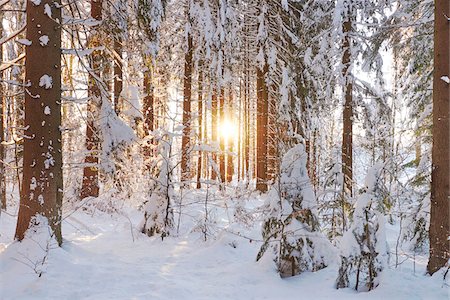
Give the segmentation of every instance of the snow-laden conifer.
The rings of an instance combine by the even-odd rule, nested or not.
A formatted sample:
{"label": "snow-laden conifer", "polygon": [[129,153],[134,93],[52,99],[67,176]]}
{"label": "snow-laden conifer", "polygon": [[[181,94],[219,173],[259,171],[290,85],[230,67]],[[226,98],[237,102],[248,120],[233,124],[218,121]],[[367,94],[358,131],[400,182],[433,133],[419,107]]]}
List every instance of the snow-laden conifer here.
{"label": "snow-laden conifer", "polygon": [[383,198],[383,188],[381,180],[381,172],[383,168],[383,164],[377,164],[368,170],[365,180],[365,186],[355,205],[353,217],[353,222],[350,228],[343,236],[342,242],[341,265],[336,283],[336,288],[340,288],[351,287],[358,291],[369,291],[378,286],[380,282],[379,278],[385,266],[387,259],[387,252],[385,232],[385,221],[381,209]]}
{"label": "snow-laden conifer", "polygon": [[171,149],[173,140],[170,134],[164,134],[162,138],[158,139],[159,144],[158,147],[159,149],[158,162],[156,167],[158,172],[155,187],[151,193],[150,199],[145,203],[144,210],[144,219],[141,225],[141,232],[149,236],[159,235],[162,239],[165,237],[170,235],[174,223],[173,216],[173,211],[171,202],[174,192],[173,188],[172,175],[173,169],[170,163]]}
{"label": "snow-laden conifer", "polygon": [[306,164],[307,158],[303,144],[297,144],[284,155],[282,162],[280,178],[277,187],[273,187],[270,191],[267,206],[269,213],[268,217],[264,223],[262,233],[264,242],[257,257],[257,261],[262,257],[268,248],[270,248],[281,277],[295,276],[305,271],[316,271],[327,266],[330,252],[330,243],[320,231],[317,216],[317,202],[307,172]]}

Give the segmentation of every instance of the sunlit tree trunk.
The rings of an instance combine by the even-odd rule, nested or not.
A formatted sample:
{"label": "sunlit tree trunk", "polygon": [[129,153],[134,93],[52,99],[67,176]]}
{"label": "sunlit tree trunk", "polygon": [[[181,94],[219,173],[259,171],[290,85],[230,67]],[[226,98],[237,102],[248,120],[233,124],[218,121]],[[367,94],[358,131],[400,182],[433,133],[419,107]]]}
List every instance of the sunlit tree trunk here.
{"label": "sunlit tree trunk", "polygon": [[122,71],[123,65],[122,60],[123,42],[120,36],[114,40],[114,82],[114,110],[118,116],[119,113],[123,104],[120,101],[120,96],[122,92],[123,86],[123,69]]}
{"label": "sunlit tree trunk", "polygon": [[251,148],[250,141],[251,141],[250,136],[250,101],[249,97],[250,91],[250,74],[249,65],[247,60],[245,75],[245,85],[244,92],[245,90],[244,101],[244,138],[245,142],[244,149],[244,160],[245,174],[248,185],[250,181],[250,146]]}
{"label": "sunlit tree trunk", "polygon": [[[203,107],[203,65],[202,61],[199,61],[198,66],[199,70],[198,71],[198,123],[199,131],[198,135],[199,145],[201,146],[203,143]],[[197,189],[201,188],[202,165],[202,150],[199,150],[198,156],[197,167]]]}
{"label": "sunlit tree trunk", "polygon": [[[17,240],[23,240],[27,229],[39,221],[32,218],[39,215],[47,218],[50,227],[58,243],[62,243],[61,229],[62,199],[63,185],[62,172],[61,123],[61,26],[53,20],[61,20],[61,4],[59,0],[42,0],[37,6],[30,1],[27,4],[27,39],[33,43],[26,47],[26,82],[30,83],[25,94],[25,123],[26,127],[24,140],[23,179],[17,225],[15,236]],[[51,7],[51,19],[45,12],[44,7]],[[48,36],[48,43],[44,43],[39,39],[43,36]]]}
{"label": "sunlit tree trunk", "polygon": [[237,173],[237,182],[241,182],[240,181],[243,176],[242,174],[243,167],[242,169],[242,164],[243,142],[244,138],[243,137],[243,128],[242,124],[243,124],[242,120],[243,114],[242,115],[243,99],[242,95],[243,97],[242,79],[240,79],[239,82],[239,91],[238,112],[238,137],[237,142],[238,140],[237,149],[237,168],[238,166]]}
{"label": "sunlit tree trunk", "polygon": [[[96,50],[92,52],[90,59],[90,70],[88,88],[88,93],[90,98],[88,102],[87,113],[86,136],[86,148],[88,152],[85,158],[85,166],[83,170],[83,179],[80,197],[82,199],[88,197],[98,197],[99,193],[99,177],[98,171],[99,153],[99,131],[96,124],[98,118],[98,114],[102,101],[101,92],[98,81],[100,77],[101,59],[102,55],[100,50]],[[102,0],[91,0],[91,17],[96,20],[100,21],[102,18]],[[100,37],[98,32],[93,32],[90,38],[89,43],[90,48],[96,48],[100,46]]]}
{"label": "sunlit tree trunk", "polygon": [[430,257],[427,268],[429,274],[433,274],[445,265],[448,261],[450,257],[450,244],[448,239],[450,232],[449,208],[450,194],[449,183],[450,185],[450,168],[449,135],[450,131],[449,124],[450,92],[448,79],[450,75],[449,53],[450,49],[450,34],[448,17],[450,16],[450,2],[447,0],[435,0],[434,58],[433,97],[433,126],[432,171],[431,194],[431,205],[429,235],[430,239]]}
{"label": "sunlit tree trunk", "polygon": [[[232,180],[233,175],[234,171],[234,165],[232,153],[233,149],[234,137],[234,133],[233,133],[228,136],[227,145],[227,165],[226,178],[226,182],[230,183]],[[233,93],[232,88],[230,83],[228,102],[227,108],[227,112],[229,120],[229,122],[234,122],[233,113]]]}
{"label": "sunlit tree trunk", "polygon": [[225,137],[223,133],[224,128],[223,128],[225,121],[225,94],[224,87],[221,86],[220,88],[219,105],[218,109],[219,109],[220,126],[219,135],[219,143],[220,148],[219,159],[220,181],[224,183],[226,179],[225,158]]}
{"label": "sunlit tree trunk", "polygon": [[[216,145],[218,141],[217,139],[218,131],[217,133],[218,125],[217,127],[218,119],[218,112],[217,93],[217,89],[214,87],[213,89],[211,103],[211,119],[212,117],[211,123],[212,121],[211,128],[211,139],[212,144]],[[216,180],[218,175],[216,171],[212,165],[211,168],[211,178],[212,180]],[[215,150],[212,154],[212,160],[214,164],[216,163],[217,159],[216,151]]]}
{"label": "sunlit tree trunk", "polygon": [[187,49],[185,55],[184,78],[183,110],[183,130],[181,154],[182,154],[181,161],[181,175],[182,181],[188,180],[190,177],[190,161],[189,157],[191,150],[190,138],[191,130],[191,111],[192,83],[193,55],[193,42],[191,32],[187,32]]}
{"label": "sunlit tree trunk", "polygon": [[[143,118],[144,136],[148,137],[150,133],[154,130],[154,97],[153,74],[153,67],[152,62],[150,57],[147,56],[144,58],[145,62],[146,68],[144,72],[143,83],[144,90],[143,107]],[[152,140],[148,139],[146,144],[143,148],[144,160],[147,168],[150,168],[150,159],[152,155],[152,145],[151,147]]]}
{"label": "sunlit tree trunk", "polygon": [[268,149],[267,145],[268,139],[268,90],[266,82],[266,78],[268,71],[268,66],[265,62],[263,69],[257,67],[257,134],[256,157],[256,189],[262,192],[266,192],[268,188],[267,183],[268,178],[267,175],[267,161]]}

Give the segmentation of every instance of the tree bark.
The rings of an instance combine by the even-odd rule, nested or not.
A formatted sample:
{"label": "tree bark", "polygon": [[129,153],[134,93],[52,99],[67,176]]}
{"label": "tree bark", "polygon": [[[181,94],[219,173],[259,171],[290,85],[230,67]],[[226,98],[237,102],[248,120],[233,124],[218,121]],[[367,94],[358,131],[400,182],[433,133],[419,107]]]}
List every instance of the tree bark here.
{"label": "tree bark", "polygon": [[114,106],[114,110],[117,115],[119,115],[123,105],[120,101],[120,96],[122,92],[123,88],[123,75],[122,66],[123,68],[122,59],[122,51],[123,47],[122,44],[123,42],[120,36],[114,40],[114,51],[116,55],[112,56],[114,57],[114,103],[113,101]]}
{"label": "tree bark", "polygon": [[220,180],[222,183],[225,182],[226,178],[225,159],[225,137],[223,133],[224,128],[223,128],[225,121],[225,96],[224,87],[220,86],[219,107],[218,106],[219,111],[220,121],[219,140],[220,144],[219,163],[220,176]]}
{"label": "tree bark", "polygon": [[[144,56],[144,60],[146,67],[144,72],[143,83],[144,92],[143,105],[142,109],[143,111],[143,128],[144,136],[148,138],[150,134],[154,129],[154,106],[153,67],[151,59],[149,56]],[[152,148],[153,139],[147,139],[146,143],[143,147],[144,163],[146,170],[150,170],[151,166]]]}
{"label": "tree bark", "polygon": [[[99,193],[98,164],[99,161],[98,154],[100,146],[99,135],[99,131],[96,125],[99,110],[101,106],[102,99],[98,79],[100,78],[101,58],[102,56],[100,50],[96,50],[92,52],[90,59],[90,68],[91,68],[89,76],[88,93],[90,98],[88,102],[87,113],[86,142],[86,146],[88,153],[85,158],[85,165],[83,172],[83,178],[82,187],[80,195],[81,200],[87,197],[98,197]],[[102,18],[102,0],[91,0],[91,17],[96,20],[100,21]],[[100,46],[100,37],[98,32],[93,32],[89,42],[90,48],[95,48]]]}
{"label": "tree bark", "polygon": [[[7,209],[6,194],[6,181],[5,183],[6,178],[4,162],[5,157],[3,141],[4,141],[4,116],[5,112],[4,105],[5,101],[4,96],[3,81],[2,83],[3,77],[3,73],[4,72],[0,71],[0,197],[1,209]],[[3,61],[3,45],[0,45],[0,61]],[[0,36],[3,36],[3,25],[0,21]],[[0,12],[0,20],[4,19],[3,18],[3,14],[4,13]]]}
{"label": "tree bark", "polygon": [[432,171],[431,194],[431,205],[429,235],[430,241],[430,258],[427,267],[428,274],[433,274],[445,265],[448,261],[450,257],[450,251],[448,237],[450,233],[449,212],[450,191],[449,187],[450,179],[450,174],[449,161],[450,157],[449,146],[449,136],[450,132],[449,123],[449,111],[450,107],[449,103],[449,83],[443,80],[444,76],[450,77],[449,51],[450,47],[449,37],[450,36],[448,16],[450,16],[450,5],[448,0],[435,0],[434,54],[433,101],[433,124]]}
{"label": "tree bark", "polygon": [[[233,155],[232,155],[234,139],[233,135],[230,135],[227,141],[227,161],[226,182],[229,183],[232,181],[233,174],[234,172],[234,168]],[[232,117],[233,115],[232,106],[233,108],[233,93],[231,84],[230,83],[229,92],[228,103],[227,108],[227,112],[229,120],[229,122],[232,122],[234,118]]]}
{"label": "tree bark", "polygon": [[261,192],[265,192],[268,190],[267,179],[267,161],[268,149],[267,145],[268,131],[268,90],[266,82],[266,78],[268,71],[268,64],[265,62],[263,69],[257,67],[257,124],[256,167],[256,189]]}
{"label": "tree bark", "polygon": [[[211,123],[212,121],[211,128],[211,134],[212,144],[216,145],[217,143],[217,130],[218,126],[217,125],[218,121],[217,119],[218,113],[217,115],[218,110],[217,105],[218,107],[217,100],[217,96],[216,91],[218,90],[214,87],[213,89],[211,103],[211,119],[212,117]],[[211,166],[211,178],[212,180],[216,180],[218,175],[214,167],[215,166]],[[215,150],[212,154],[212,160],[214,164],[216,163],[217,159],[216,151]]]}
{"label": "tree bark", "polygon": [[[203,143],[203,107],[203,66],[202,61],[199,61],[198,66],[199,70],[198,71],[198,123],[199,131],[198,135],[199,145],[201,146]],[[202,163],[202,150],[199,150],[198,154],[197,169],[197,189],[201,188]]]}
{"label": "tree bark", "polygon": [[343,23],[343,35],[344,33],[343,46],[344,52],[342,60],[343,69],[342,73],[344,80],[344,88],[345,102],[343,112],[343,129],[342,152],[342,172],[344,177],[343,184],[343,192],[344,200],[352,196],[352,190],[353,182],[352,169],[353,149],[352,145],[353,139],[353,105],[352,82],[350,71],[350,67],[352,62],[351,53],[351,40],[350,35],[352,28],[352,11],[349,7]]}
{"label": "tree bark", "polygon": [[[40,215],[47,218],[50,227],[59,245],[62,243],[61,227],[63,180],[62,176],[61,119],[61,26],[53,20],[61,20],[61,2],[57,0],[42,0],[38,6],[28,0],[26,13],[27,17],[27,39],[33,43],[26,47],[26,82],[30,84],[25,94],[25,122],[26,126],[24,142],[23,173],[23,183],[20,198],[20,205],[15,238],[19,240],[23,239],[28,228],[33,225],[37,225],[37,220],[33,220],[34,217]],[[50,6],[52,18],[45,14],[44,6]],[[49,42],[45,44],[38,40],[45,35],[49,38]]]}
{"label": "tree bark", "polygon": [[190,162],[189,157],[191,150],[190,142],[191,126],[191,93],[192,83],[193,53],[193,42],[191,32],[187,32],[187,50],[185,54],[184,81],[183,113],[183,131],[181,153],[182,153],[181,164],[181,177],[182,181],[188,180],[190,177]]}

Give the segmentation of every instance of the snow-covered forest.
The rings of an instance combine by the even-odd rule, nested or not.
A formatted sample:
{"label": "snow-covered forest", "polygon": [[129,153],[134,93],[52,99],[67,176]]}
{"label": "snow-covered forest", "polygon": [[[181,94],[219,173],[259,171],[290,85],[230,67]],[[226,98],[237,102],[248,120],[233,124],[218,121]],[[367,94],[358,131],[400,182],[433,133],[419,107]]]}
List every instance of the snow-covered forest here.
{"label": "snow-covered forest", "polygon": [[449,150],[450,72],[450,0],[0,0],[0,203],[0,299],[448,299],[450,287],[450,154]]}

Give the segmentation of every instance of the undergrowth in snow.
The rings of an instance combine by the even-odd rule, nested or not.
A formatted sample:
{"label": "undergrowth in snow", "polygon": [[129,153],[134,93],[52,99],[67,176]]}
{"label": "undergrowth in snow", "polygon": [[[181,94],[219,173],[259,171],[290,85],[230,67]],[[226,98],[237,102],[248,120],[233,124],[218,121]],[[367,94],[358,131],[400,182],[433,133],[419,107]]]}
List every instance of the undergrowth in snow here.
{"label": "undergrowth in snow", "polygon": [[[144,212],[122,203],[109,211],[79,208],[75,211],[65,211],[63,225],[64,243],[60,249],[44,228],[38,226],[36,234],[20,243],[13,241],[17,207],[12,205],[0,216],[0,299],[300,299],[304,296],[316,299],[448,299],[448,284],[443,283],[443,275],[440,271],[432,277],[425,275],[427,254],[413,257],[407,252],[399,252],[401,264],[395,269],[393,253],[376,289],[367,293],[358,293],[351,289],[336,290],[334,286],[339,267],[337,260],[324,269],[314,272],[304,272],[298,276],[281,279],[270,256],[265,256],[257,263],[255,257],[262,244],[261,227],[264,216],[263,205],[266,197],[233,191],[225,194],[211,188],[208,195],[210,202],[209,211],[208,233],[206,241],[202,232],[197,230],[198,220],[204,217],[204,201],[207,191],[189,191],[183,200],[182,215],[176,210],[174,219],[181,222],[177,232],[161,241],[161,237],[149,237],[139,231]],[[393,250],[398,234],[398,225],[387,225],[386,232],[388,244]],[[111,201],[99,198],[96,203]]]}

